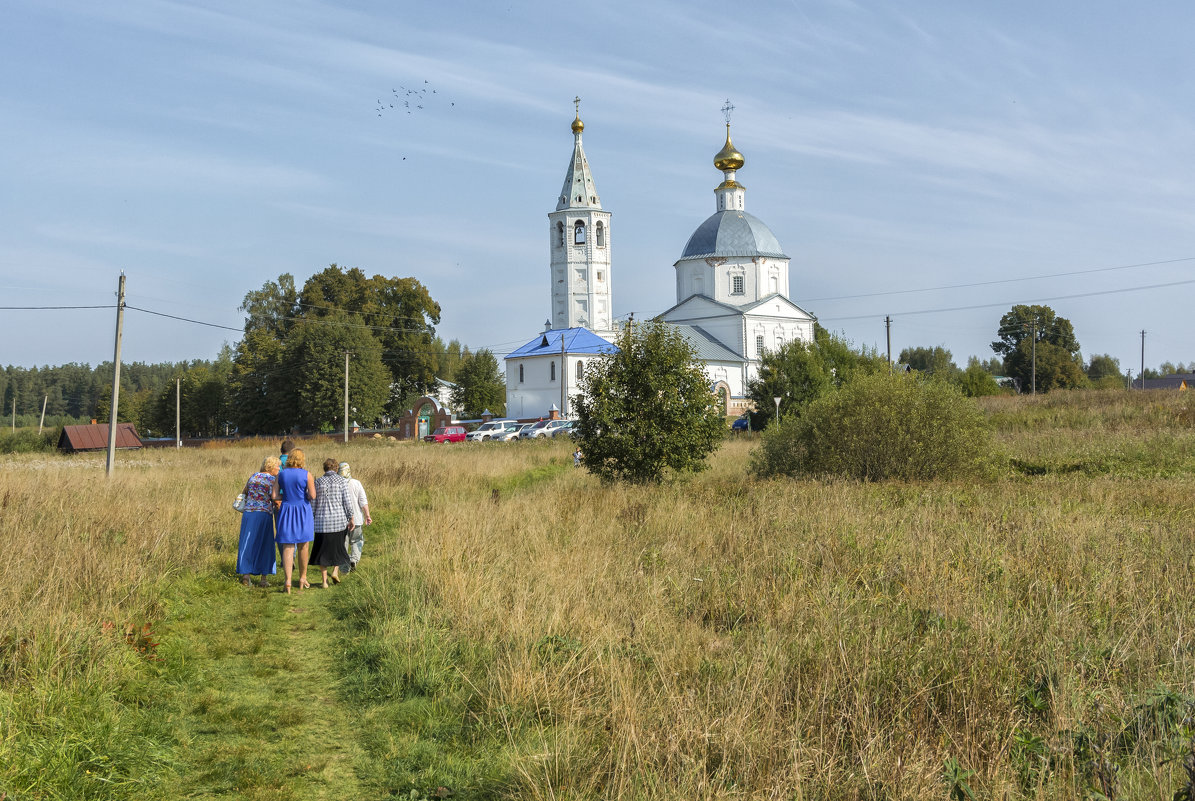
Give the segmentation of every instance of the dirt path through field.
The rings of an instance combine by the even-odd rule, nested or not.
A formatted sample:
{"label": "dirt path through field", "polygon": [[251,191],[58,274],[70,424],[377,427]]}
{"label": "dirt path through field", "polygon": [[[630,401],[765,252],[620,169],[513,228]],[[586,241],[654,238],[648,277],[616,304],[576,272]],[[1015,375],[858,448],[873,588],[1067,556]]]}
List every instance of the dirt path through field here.
{"label": "dirt path through field", "polygon": [[270,589],[242,586],[227,575],[195,577],[179,609],[172,610],[160,637],[172,688],[173,727],[178,733],[179,776],[165,795],[176,798],[281,799],[369,798],[375,795],[359,781],[360,748],[353,710],[345,707],[338,692],[336,663],[343,641],[329,608],[332,595],[345,587],[294,589],[289,597],[278,590],[282,579],[272,576]]}

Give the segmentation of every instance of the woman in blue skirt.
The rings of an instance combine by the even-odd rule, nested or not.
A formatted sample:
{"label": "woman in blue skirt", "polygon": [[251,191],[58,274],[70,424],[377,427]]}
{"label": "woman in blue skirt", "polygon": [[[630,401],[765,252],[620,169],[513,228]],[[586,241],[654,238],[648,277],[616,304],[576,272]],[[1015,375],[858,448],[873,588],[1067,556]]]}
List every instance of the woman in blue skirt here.
{"label": "woman in blue skirt", "polygon": [[281,469],[273,493],[274,502],[280,501],[276,523],[276,541],[281,549],[285,583],[284,590],[288,595],[291,591],[293,560],[298,545],[300,590],[308,588],[307,573],[310,546],[314,538],[314,521],[310,501],[316,497],[314,479],[306,469],[304,452],[298,448],[289,453],[286,467]]}
{"label": "woman in blue skirt", "polygon": [[241,583],[248,586],[253,575],[260,576],[259,586],[268,587],[267,575],[276,573],[274,538],[273,494],[280,465],[278,457],[268,456],[263,462],[260,470],[250,477],[243,490],[244,506],[241,522],[236,569],[241,576]]}

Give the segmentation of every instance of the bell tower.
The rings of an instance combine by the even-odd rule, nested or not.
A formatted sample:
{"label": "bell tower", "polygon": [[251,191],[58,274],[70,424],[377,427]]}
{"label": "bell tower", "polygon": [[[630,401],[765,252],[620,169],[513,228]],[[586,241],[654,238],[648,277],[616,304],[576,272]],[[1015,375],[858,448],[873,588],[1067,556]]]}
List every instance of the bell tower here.
{"label": "bell tower", "polygon": [[582,145],[583,122],[579,119],[579,97],[574,99],[576,114],[571,126],[574,137],[574,149],[555,210],[549,214],[551,281],[551,322],[554,329],[585,327],[603,336],[612,334],[612,304],[610,212],[603,210]]}

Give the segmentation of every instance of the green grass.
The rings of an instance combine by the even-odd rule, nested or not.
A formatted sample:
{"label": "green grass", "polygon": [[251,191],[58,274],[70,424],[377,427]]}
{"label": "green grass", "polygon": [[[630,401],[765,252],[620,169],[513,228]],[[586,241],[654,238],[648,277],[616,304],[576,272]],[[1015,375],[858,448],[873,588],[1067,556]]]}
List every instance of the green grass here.
{"label": "green grass", "polygon": [[128,467],[107,485],[78,458],[19,462],[0,488],[0,530],[41,532],[35,542],[17,538],[0,590],[0,790],[18,799],[332,798],[603,799],[689,798],[940,799],[963,780],[978,798],[1086,800],[1109,779],[1118,799],[1171,798],[1185,783],[1183,760],[1195,741],[1194,548],[1191,536],[1193,427],[1179,398],[1120,394],[999,400],[997,436],[1009,469],[972,481],[883,482],[756,480],[746,474],[752,441],[731,439],[702,476],[651,488],[605,486],[571,464],[568,445],[430,448],[356,444],[343,451],[369,489],[375,516],[361,568],[337,587],[291,595],[240,586],[231,572],[236,518],[226,506],[262,448],[123,455]]}

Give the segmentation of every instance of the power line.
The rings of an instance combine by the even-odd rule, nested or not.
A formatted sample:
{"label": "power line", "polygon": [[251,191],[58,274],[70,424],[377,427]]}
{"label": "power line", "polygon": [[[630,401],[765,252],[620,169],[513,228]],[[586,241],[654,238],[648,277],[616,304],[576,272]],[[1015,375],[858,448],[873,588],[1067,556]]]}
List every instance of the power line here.
{"label": "power line", "polygon": [[1151,266],[1155,266],[1193,261],[1195,257],[1185,257],[1175,259],[1063,272],[1043,275],[1004,279],[912,289],[897,290],[838,296],[803,299],[805,303],[886,296],[964,288],[971,288],[1034,280],[1090,274]]}
{"label": "power line", "polygon": [[[1114,289],[1039,298],[1035,300],[1042,301],[1052,301],[1073,299],[1096,296],[1118,294],[1129,292],[1171,287],[1195,283],[1195,278],[1181,281]],[[945,308],[925,309],[912,311],[892,312],[901,316],[907,316],[982,309],[1018,305],[1022,305],[1015,302],[998,302]],[[863,314],[859,315],[817,318],[821,321],[843,321],[874,318],[876,314]]]}
{"label": "power line", "polygon": [[183,317],[132,306],[126,304],[125,308],[153,315],[191,323],[204,326],[243,333],[243,329],[239,328],[235,328],[227,326]]}
{"label": "power line", "polygon": [[[72,305],[50,306],[0,306],[0,310],[68,310],[91,309],[111,309],[116,308],[116,304],[106,304],[102,305]],[[126,308],[129,308],[126,304]]]}

